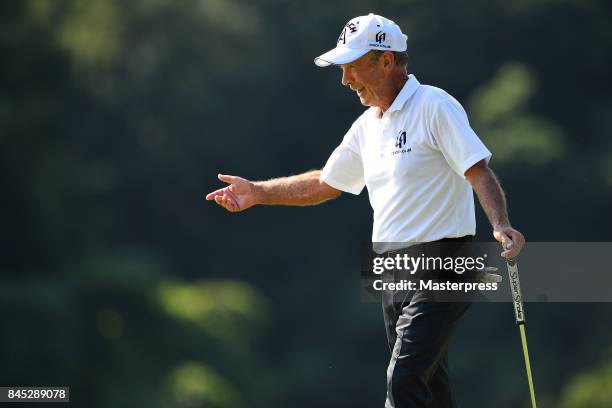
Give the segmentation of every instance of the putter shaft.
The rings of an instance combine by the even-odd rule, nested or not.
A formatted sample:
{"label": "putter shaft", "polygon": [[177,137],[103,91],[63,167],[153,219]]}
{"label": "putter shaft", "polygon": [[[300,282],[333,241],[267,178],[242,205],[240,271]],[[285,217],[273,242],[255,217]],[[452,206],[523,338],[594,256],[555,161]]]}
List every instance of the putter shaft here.
{"label": "putter shaft", "polygon": [[521,336],[524,357],[529,386],[532,405],[533,408],[536,408],[536,404],[535,393],[532,375],[527,343],[525,328],[525,324],[519,324],[519,328]]}
{"label": "putter shaft", "polygon": [[526,322],[522,295],[521,290],[517,263],[515,259],[507,259],[507,265],[510,285],[515,314],[516,322],[519,326],[526,370],[529,386],[532,408],[537,408],[532,374],[525,329],[525,322]]}

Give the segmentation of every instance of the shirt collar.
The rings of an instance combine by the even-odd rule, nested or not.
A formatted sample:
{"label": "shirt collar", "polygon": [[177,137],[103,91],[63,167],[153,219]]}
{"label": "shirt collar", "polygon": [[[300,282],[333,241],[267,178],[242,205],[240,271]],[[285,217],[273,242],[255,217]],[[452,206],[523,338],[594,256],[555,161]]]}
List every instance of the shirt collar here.
{"label": "shirt collar", "polygon": [[401,109],[405,103],[416,91],[420,84],[416,77],[412,74],[410,74],[406,82],[400,92],[396,97],[392,104],[385,113],[385,115],[390,112],[393,112]]}

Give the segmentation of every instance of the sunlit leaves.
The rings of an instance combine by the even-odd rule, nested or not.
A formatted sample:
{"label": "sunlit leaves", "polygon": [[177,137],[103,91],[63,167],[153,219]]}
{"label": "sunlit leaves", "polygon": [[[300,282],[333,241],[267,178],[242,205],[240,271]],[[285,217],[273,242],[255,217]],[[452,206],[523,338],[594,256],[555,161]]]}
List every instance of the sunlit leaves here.
{"label": "sunlit leaves", "polygon": [[516,63],[508,63],[501,67],[492,79],[474,93],[469,104],[474,127],[492,152],[495,161],[500,163],[519,162],[527,162],[533,164],[545,164],[561,158],[565,152],[565,139],[563,130],[552,121],[544,117],[529,113],[528,104],[530,98],[537,89],[537,81],[535,76],[526,66]]}
{"label": "sunlit leaves", "polygon": [[267,303],[264,297],[256,290],[248,284],[237,281],[210,281],[206,280],[193,283],[173,282],[162,283],[158,292],[159,301],[163,309],[171,316],[189,321],[213,335],[225,341],[241,343],[251,338],[260,326],[267,316]]}
{"label": "sunlit leaves", "polygon": [[606,364],[596,369],[585,373],[577,377],[568,385],[564,391],[560,406],[562,408],[599,408],[612,406],[612,362],[609,358]]}
{"label": "sunlit leaves", "polygon": [[111,62],[117,53],[120,46],[121,24],[119,5],[115,1],[103,0],[80,0],[72,2],[66,15],[64,23],[60,28],[60,41],[73,55],[77,61],[89,65]]}
{"label": "sunlit leaves", "polygon": [[216,370],[209,366],[198,362],[187,362],[181,364],[171,371],[166,379],[167,395],[164,397],[166,405],[177,408],[196,408],[200,407],[223,408],[236,408],[246,406],[240,394],[239,390],[223,377]]}

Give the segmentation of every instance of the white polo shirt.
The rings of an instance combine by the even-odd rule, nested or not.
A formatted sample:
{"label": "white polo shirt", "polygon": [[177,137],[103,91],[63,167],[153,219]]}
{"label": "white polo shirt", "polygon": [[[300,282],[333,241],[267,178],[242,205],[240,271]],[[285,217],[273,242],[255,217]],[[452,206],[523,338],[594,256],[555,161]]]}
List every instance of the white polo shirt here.
{"label": "white polo shirt", "polygon": [[476,234],[474,202],[471,186],[464,176],[465,171],[482,159],[489,161],[491,154],[471,128],[463,108],[452,96],[438,88],[420,84],[412,74],[408,80],[388,110],[379,119],[378,108],[372,107],[364,112],[353,124],[341,143],[332,153],[322,172],[321,179],[334,188],[357,195],[367,186],[374,217],[372,239],[376,252],[391,250],[407,245],[393,245],[388,243],[429,242],[444,238],[459,237]]}

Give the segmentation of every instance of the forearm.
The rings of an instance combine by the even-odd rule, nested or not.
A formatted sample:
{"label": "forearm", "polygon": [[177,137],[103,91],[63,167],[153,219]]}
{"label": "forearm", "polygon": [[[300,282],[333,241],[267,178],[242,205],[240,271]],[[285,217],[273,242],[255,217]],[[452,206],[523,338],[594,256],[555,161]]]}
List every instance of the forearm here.
{"label": "forearm", "polygon": [[481,205],[489,220],[493,228],[493,235],[495,239],[501,243],[504,249],[501,255],[507,258],[515,258],[520,252],[525,242],[524,235],[510,226],[505,196],[498,180],[491,170],[483,160],[469,168],[465,174],[477,196]]}
{"label": "forearm", "polygon": [[340,192],[332,188],[320,180],[320,170],[314,170],[302,174],[263,181],[253,182],[257,204],[272,205],[292,205],[299,206],[314,205],[338,196]]}
{"label": "forearm", "polygon": [[510,226],[508,215],[506,201],[504,193],[497,178],[488,166],[484,165],[482,169],[471,176],[469,179],[483,209],[493,227],[504,226]]}

